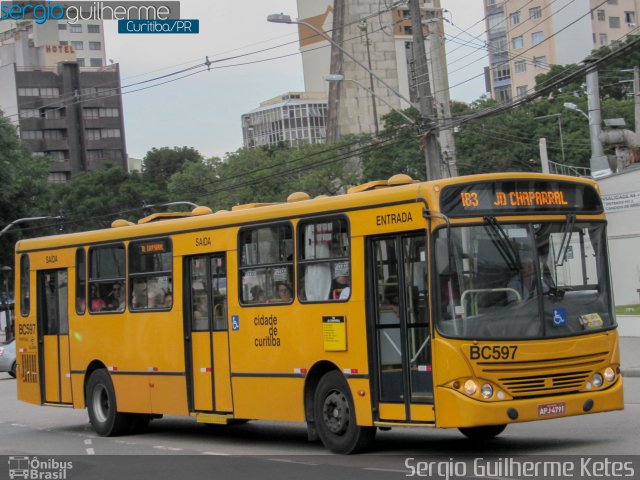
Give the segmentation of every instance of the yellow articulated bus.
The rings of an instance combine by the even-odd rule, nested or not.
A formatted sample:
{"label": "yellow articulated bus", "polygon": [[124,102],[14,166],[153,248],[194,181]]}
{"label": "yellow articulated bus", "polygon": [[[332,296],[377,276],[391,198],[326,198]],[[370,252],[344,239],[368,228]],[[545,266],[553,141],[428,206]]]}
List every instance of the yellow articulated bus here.
{"label": "yellow articulated bus", "polygon": [[297,191],[284,203],[242,205],[214,213],[204,206],[182,214],[154,214],[134,224],[120,219],[109,229],[19,241],[16,247],[18,397],[33,404],[87,408],[92,427],[103,436],[129,433],[163,414],[193,416],[198,422],[226,424],[246,420],[306,422],[309,435],[337,453],[362,451],[373,439],[377,428],[404,427],[459,428],[464,435],[478,439],[495,437],[507,424],[623,409],[623,392],[606,241],[606,221],[595,181],[541,174],[493,174],[419,183],[404,174],[354,187],[345,195],[313,198]]}

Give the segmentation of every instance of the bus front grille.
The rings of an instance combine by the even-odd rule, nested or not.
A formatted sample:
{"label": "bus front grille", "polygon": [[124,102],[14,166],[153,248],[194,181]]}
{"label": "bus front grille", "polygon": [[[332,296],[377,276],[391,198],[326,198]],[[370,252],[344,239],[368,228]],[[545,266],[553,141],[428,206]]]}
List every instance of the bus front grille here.
{"label": "bus front grille", "polygon": [[567,393],[581,390],[584,386],[591,373],[590,371],[576,371],[570,372],[540,375],[499,378],[499,382],[511,396],[516,397],[544,395],[549,395],[559,393]]}

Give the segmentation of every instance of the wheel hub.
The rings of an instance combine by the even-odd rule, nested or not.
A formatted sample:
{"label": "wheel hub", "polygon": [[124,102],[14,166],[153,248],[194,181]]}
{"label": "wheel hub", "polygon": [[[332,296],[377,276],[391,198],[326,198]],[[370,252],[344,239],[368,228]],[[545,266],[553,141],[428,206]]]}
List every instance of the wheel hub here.
{"label": "wheel hub", "polygon": [[326,396],[323,406],[323,420],[329,431],[337,435],[341,435],[345,433],[349,425],[349,416],[350,414],[348,402],[344,394],[338,391],[332,391]]}
{"label": "wheel hub", "polygon": [[110,403],[108,393],[103,385],[97,385],[94,390],[93,395],[93,409],[97,420],[102,423],[106,421],[110,407]]}

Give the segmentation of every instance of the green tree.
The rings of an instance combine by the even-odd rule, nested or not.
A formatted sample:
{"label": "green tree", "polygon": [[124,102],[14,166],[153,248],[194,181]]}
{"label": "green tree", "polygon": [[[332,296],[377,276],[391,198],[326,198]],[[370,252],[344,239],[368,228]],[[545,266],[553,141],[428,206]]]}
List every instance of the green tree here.
{"label": "green tree", "polygon": [[106,167],[86,173],[81,173],[74,176],[71,181],[65,184],[56,185],[54,191],[54,203],[65,211],[68,221],[66,228],[73,231],[80,231],[108,227],[114,219],[122,218],[135,222],[143,216],[141,208],[144,200],[152,203],[161,202],[166,199],[165,193],[156,186],[147,183],[138,172],[128,173],[118,166],[108,165]]}
{"label": "green tree", "polygon": [[162,189],[166,189],[167,183],[172,176],[181,170],[186,163],[190,163],[202,161],[202,155],[196,150],[190,147],[164,147],[160,148],[154,148],[148,152],[143,159],[142,176],[145,181],[156,185]]}
{"label": "green tree", "polygon": [[208,206],[215,210],[226,209],[238,204],[284,201],[291,192],[304,191],[312,196],[323,194],[333,194],[356,181],[356,166],[349,162],[351,152],[348,146],[352,139],[345,139],[343,143],[331,146],[323,145],[305,145],[298,149],[292,149],[283,145],[273,147],[253,149],[241,148],[227,155],[224,160],[214,158],[199,162],[190,163],[172,177],[168,186],[169,195],[172,200],[188,200]]}
{"label": "green tree", "polygon": [[[55,214],[46,207],[49,194],[47,181],[48,173],[48,167],[46,158],[33,155],[26,149],[17,135],[15,127],[0,112],[0,176],[2,183],[0,190],[0,230],[10,223],[20,218]],[[32,228],[38,224],[24,224],[15,227],[4,235],[0,240],[0,265],[12,265],[15,241],[23,234],[34,236],[43,233]]]}

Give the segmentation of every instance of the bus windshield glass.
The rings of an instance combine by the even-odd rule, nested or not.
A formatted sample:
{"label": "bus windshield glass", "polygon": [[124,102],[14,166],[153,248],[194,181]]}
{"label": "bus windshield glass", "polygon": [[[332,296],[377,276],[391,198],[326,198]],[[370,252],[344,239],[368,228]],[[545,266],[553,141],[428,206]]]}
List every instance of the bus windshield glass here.
{"label": "bus windshield glass", "polygon": [[607,263],[605,228],[604,223],[578,221],[570,214],[565,222],[547,223],[499,223],[492,217],[486,217],[481,225],[454,227],[438,230],[435,243],[436,263],[439,284],[438,329],[445,336],[458,338],[485,339],[525,339],[570,336],[593,332],[611,327],[614,323]]}

